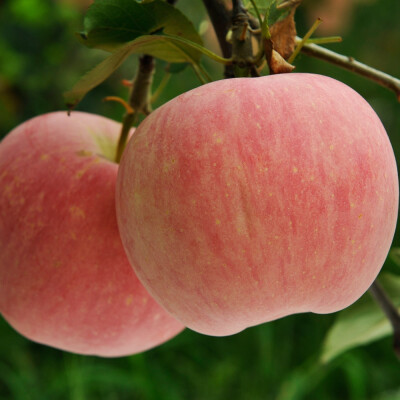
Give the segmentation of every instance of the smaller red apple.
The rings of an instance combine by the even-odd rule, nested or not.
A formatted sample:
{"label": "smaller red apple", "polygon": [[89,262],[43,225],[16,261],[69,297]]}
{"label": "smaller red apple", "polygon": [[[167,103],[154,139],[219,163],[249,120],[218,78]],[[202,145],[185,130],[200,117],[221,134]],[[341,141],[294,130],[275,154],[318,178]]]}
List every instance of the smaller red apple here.
{"label": "smaller red apple", "polygon": [[32,340],[72,352],[105,356],[121,356],[141,352],[160,344],[176,335],[184,328],[154,301],[138,280],[128,262],[118,232],[115,211],[115,188],[118,166],[113,160],[120,128],[116,122],[96,115],[74,112],[70,118],[63,111],[39,116],[17,127],[0,143],[0,310],[5,319],[19,332]]}

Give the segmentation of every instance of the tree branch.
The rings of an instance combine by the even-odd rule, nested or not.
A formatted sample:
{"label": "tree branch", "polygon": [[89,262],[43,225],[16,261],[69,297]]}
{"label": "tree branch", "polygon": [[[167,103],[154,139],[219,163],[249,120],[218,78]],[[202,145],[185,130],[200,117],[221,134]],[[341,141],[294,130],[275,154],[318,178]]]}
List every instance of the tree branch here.
{"label": "tree branch", "polygon": [[376,302],[382,309],[385,314],[389,320],[392,326],[394,334],[393,347],[396,354],[400,360],[400,317],[399,313],[397,309],[388,297],[382,288],[376,280],[371,286],[369,290],[370,293]]}
{"label": "tree branch", "polygon": [[[223,0],[203,0],[204,5],[210,18],[212,24],[218,40],[219,44],[223,57],[227,58],[231,58],[232,52],[232,46],[226,39],[229,30],[231,26],[231,12],[227,8]],[[225,69],[224,75],[226,78],[233,77],[233,66],[227,65]]]}
{"label": "tree branch", "polygon": [[[326,61],[360,75],[377,83],[395,92],[395,93],[399,102],[400,100],[400,80],[390,75],[368,66],[362,63],[357,61],[352,57],[342,55],[315,44],[305,44],[301,50],[304,54]],[[296,41],[300,42],[302,38],[296,37]]]}

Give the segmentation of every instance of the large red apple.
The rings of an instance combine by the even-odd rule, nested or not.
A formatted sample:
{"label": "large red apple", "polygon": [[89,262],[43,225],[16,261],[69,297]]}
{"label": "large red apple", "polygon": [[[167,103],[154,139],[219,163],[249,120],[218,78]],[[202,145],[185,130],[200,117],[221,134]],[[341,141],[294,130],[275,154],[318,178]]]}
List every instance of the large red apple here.
{"label": "large red apple", "polygon": [[165,312],[150,296],[138,280],[128,262],[119,236],[115,213],[115,187],[118,165],[113,162],[120,124],[99,116],[76,112],[70,116],[60,112],[39,116],[17,127],[0,143],[0,310],[5,319],[18,331],[32,340],[72,352],[105,356],[120,356],[144,351],[169,339],[182,330],[183,326]]}
{"label": "large red apple", "polygon": [[231,79],[208,84],[177,97],[152,113],[138,128],[123,156],[117,182],[117,216],[123,244],[139,278],[159,303],[191,329],[210,335],[229,335],[248,327],[295,313],[307,312],[328,313],[343,309],[355,301],[368,289],[382,267],[394,234],[398,208],[398,178],[394,155],[387,135],[378,117],[364,99],[349,87],[331,78],[309,74],[286,74],[257,78]]}

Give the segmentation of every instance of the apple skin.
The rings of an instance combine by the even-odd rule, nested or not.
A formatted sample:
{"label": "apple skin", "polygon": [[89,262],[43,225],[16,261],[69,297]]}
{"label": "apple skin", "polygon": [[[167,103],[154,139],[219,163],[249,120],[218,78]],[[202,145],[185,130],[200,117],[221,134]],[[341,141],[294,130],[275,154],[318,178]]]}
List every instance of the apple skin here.
{"label": "apple skin", "polygon": [[158,302],[186,326],[201,333],[218,336],[233,334],[248,327],[292,314],[305,312],[330,313],[345,308],[357,300],[371,285],[384,263],[394,234],[398,209],[398,175],[393,150],[383,126],[374,111],[360,95],[342,83],[324,76],[298,73],[255,78],[240,78],[213,82],[179,96],[153,112],[137,129],[122,158],[117,181],[117,218],[123,244],[138,277]]}
{"label": "apple skin", "polygon": [[5,319],[19,332],[34,341],[72,352],[110,357],[126,355],[141,352],[160,344],[173,337],[183,329],[182,325],[163,310],[150,296],[138,280],[129,264],[119,236],[115,212],[115,188],[118,165],[112,161],[120,129],[118,123],[97,115],[75,112],[69,118],[65,112],[56,112],[39,116],[17,127],[0,143],[0,310]]}

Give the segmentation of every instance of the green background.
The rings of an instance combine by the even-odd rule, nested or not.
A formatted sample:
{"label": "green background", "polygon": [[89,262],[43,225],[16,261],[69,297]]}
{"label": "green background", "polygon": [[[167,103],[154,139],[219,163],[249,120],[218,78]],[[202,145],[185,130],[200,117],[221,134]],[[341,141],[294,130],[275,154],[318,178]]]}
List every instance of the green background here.
{"label": "green background", "polygon": [[[208,337],[187,330],[163,346],[138,355],[116,359],[105,359],[70,354],[30,342],[15,332],[4,320],[0,318],[0,400],[67,400],[180,399],[206,400],[219,399],[277,399],[282,400],[309,399],[400,400],[400,364],[391,349],[391,337],[348,351],[326,365],[319,364],[318,359],[324,337],[338,315],[297,315],[249,329],[234,336],[223,338]],[[84,48],[75,40],[74,33],[82,27],[83,11],[56,0],[3,0],[0,4],[0,138],[24,120],[43,113],[65,109],[61,93],[70,89],[82,74],[105,57],[103,52]],[[356,3],[350,27],[343,34],[344,42],[328,46],[337,52],[348,55],[400,78],[400,2],[396,0],[379,0]],[[365,97],[379,115],[390,137],[398,160],[400,160],[400,106],[392,92],[362,78],[321,61],[301,56],[296,61],[296,70],[325,74],[345,82]],[[102,98],[109,95],[127,96],[127,91],[119,82],[124,78],[130,79],[134,74],[137,61],[133,56],[105,83],[88,94],[77,109],[104,115],[120,121],[124,110],[118,104],[102,102]],[[187,69],[172,78],[155,107],[183,92],[200,84],[192,71]],[[179,0],[177,4],[196,25],[204,27],[205,11],[200,0]],[[304,35],[310,25],[306,12],[319,2],[306,0],[296,15],[299,35]],[[222,68],[213,62],[204,61],[205,66],[215,79],[221,79]],[[154,87],[161,81],[165,64],[159,62]],[[395,245],[399,245],[400,236],[396,234]]]}

